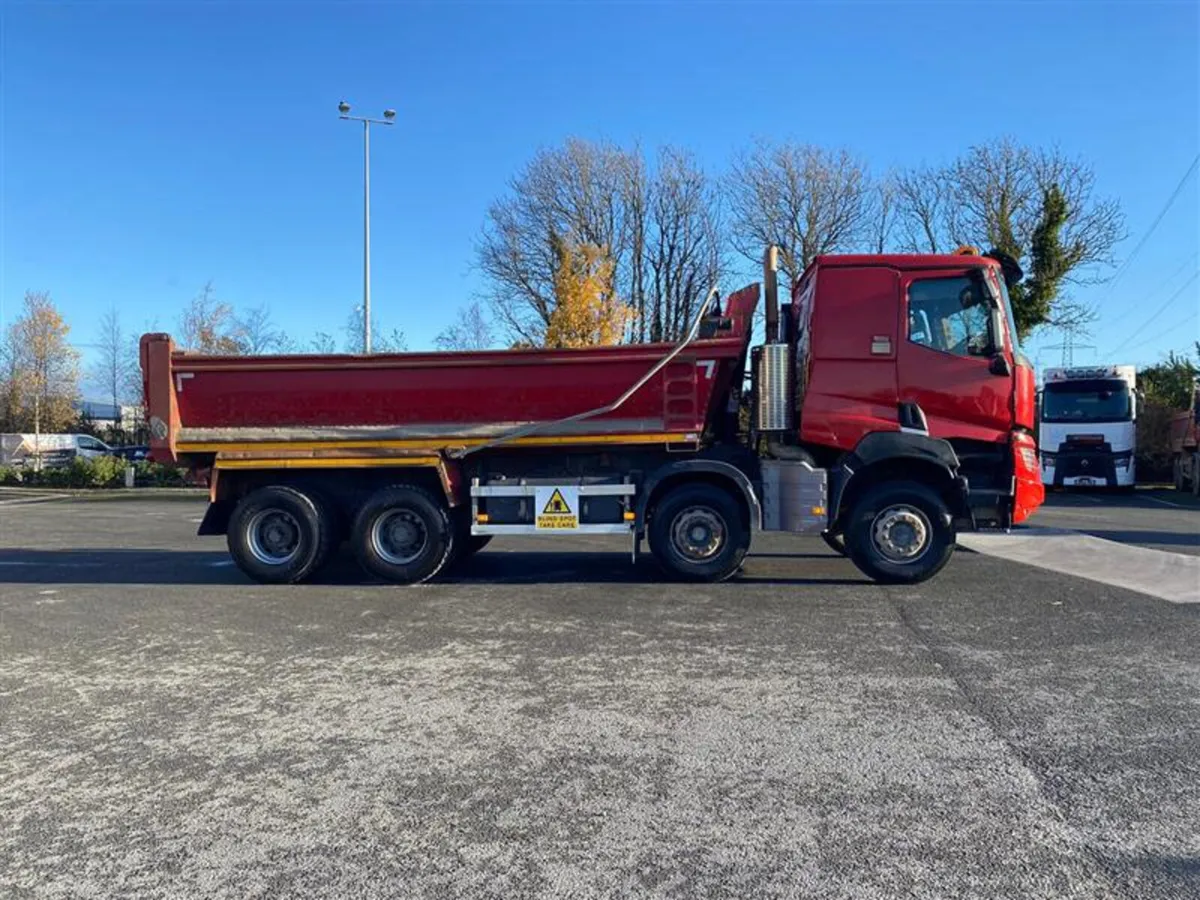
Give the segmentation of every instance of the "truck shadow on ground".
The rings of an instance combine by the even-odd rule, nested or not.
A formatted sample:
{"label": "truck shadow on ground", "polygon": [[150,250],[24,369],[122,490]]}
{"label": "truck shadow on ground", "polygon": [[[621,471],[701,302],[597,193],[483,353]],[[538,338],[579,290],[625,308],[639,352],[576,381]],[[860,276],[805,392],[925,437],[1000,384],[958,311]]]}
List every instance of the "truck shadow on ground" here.
{"label": "truck shadow on ground", "polygon": [[[161,585],[236,586],[254,583],[238,570],[225,551],[180,551],[151,549],[47,550],[33,549],[0,549],[0,588],[7,584]],[[438,577],[434,584],[583,584],[670,585],[652,559],[646,555],[632,565],[628,553],[594,552],[485,551]],[[760,585],[855,585],[869,582],[848,563],[831,555],[773,553],[747,557],[746,569],[737,577],[736,582]],[[342,551],[308,583],[333,587],[384,584],[363,572],[349,555]],[[803,572],[818,560],[821,572],[806,577]]]}
{"label": "truck shadow on ground", "polygon": [[1195,532],[1189,533],[1166,531],[1130,530],[1111,530],[1087,529],[1084,533],[1099,538],[1121,543],[1134,544],[1155,544],[1162,545],[1200,547],[1200,521]]}

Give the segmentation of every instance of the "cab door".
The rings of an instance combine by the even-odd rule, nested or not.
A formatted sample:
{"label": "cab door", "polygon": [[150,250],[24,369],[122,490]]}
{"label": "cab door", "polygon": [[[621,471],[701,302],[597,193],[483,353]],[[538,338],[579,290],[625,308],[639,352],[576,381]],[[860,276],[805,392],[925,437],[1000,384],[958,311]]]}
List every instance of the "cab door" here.
{"label": "cab door", "polygon": [[966,438],[992,442],[1006,439],[1012,423],[1012,362],[1005,356],[1002,318],[978,267],[907,273],[901,279],[901,318],[897,365],[899,402],[915,403],[924,412],[932,438]]}

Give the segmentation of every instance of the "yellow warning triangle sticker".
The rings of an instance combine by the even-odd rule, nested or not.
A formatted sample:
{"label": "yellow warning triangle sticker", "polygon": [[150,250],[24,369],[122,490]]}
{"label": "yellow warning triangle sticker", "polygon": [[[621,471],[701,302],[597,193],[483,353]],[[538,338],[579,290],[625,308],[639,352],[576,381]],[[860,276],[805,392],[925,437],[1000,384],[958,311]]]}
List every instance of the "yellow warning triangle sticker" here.
{"label": "yellow warning triangle sticker", "polygon": [[571,510],[565,499],[559,489],[555,489],[547,503],[543,511],[543,515],[560,514],[571,514]]}

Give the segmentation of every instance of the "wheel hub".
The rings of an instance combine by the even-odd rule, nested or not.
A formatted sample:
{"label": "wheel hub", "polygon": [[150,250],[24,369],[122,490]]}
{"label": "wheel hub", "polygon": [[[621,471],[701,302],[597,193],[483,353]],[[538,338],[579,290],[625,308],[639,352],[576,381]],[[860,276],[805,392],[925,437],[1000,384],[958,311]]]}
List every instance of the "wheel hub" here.
{"label": "wheel hub", "polygon": [[677,551],[690,560],[703,561],[711,558],[719,553],[724,544],[726,531],[723,520],[714,510],[703,507],[691,507],[682,511],[676,516],[672,529],[672,539]]}
{"label": "wheel hub", "polygon": [[371,530],[371,540],[374,551],[383,559],[393,565],[409,565],[418,559],[428,543],[428,533],[420,517],[408,510],[397,510],[378,517]]}
{"label": "wheel hub", "polygon": [[932,532],[929,521],[923,512],[911,506],[894,506],[881,511],[876,517],[872,526],[872,538],[878,551],[891,561],[910,564],[921,558],[929,548]]}
{"label": "wheel hub", "polygon": [[251,554],[259,562],[268,565],[284,565],[291,561],[299,551],[300,541],[300,525],[292,514],[282,509],[269,509],[260,511],[253,516],[247,527],[248,541]]}

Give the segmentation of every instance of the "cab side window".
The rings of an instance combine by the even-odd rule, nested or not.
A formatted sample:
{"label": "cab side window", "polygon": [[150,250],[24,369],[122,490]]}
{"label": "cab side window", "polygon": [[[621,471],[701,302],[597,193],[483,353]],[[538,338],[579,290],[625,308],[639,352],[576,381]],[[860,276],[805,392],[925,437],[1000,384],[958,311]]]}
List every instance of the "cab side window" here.
{"label": "cab side window", "polygon": [[963,356],[988,356],[994,346],[991,310],[980,285],[970,278],[963,276],[915,281],[908,288],[908,338],[911,342],[936,350]]}

